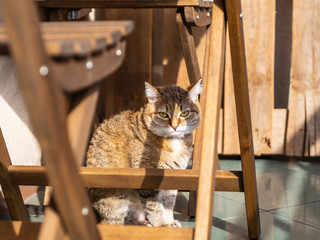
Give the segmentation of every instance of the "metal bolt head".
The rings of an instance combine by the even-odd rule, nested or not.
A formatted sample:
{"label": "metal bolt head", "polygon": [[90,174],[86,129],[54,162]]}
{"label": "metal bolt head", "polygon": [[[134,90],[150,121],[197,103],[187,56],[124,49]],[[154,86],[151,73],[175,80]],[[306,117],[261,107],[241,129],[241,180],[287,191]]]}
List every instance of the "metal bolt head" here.
{"label": "metal bolt head", "polygon": [[49,74],[49,70],[48,66],[44,65],[40,67],[39,71],[40,75],[44,77],[48,75]]}
{"label": "metal bolt head", "polygon": [[122,54],[121,48],[120,50],[119,48],[116,52],[117,57],[118,56],[121,56]]}
{"label": "metal bolt head", "polygon": [[88,70],[94,69],[93,68],[93,63],[90,59],[88,62],[87,60],[86,67]]}
{"label": "metal bolt head", "polygon": [[196,19],[199,20],[200,16],[198,15],[197,14]]}
{"label": "metal bolt head", "polygon": [[89,213],[89,209],[86,207],[85,206],[82,210],[82,214],[83,216],[87,216]]}
{"label": "metal bolt head", "polygon": [[210,17],[210,13],[208,11],[207,16],[208,17]]}
{"label": "metal bolt head", "polygon": [[243,17],[243,13],[240,13],[240,19],[244,18]]}

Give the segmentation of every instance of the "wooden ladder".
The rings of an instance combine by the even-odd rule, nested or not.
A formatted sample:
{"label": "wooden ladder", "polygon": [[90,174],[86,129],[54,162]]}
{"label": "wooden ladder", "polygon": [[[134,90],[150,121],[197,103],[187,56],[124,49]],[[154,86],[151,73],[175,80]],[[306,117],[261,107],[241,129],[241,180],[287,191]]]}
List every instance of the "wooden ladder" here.
{"label": "wooden ladder", "polygon": [[[41,6],[62,8],[79,7],[107,7],[158,8],[177,7],[177,24],[191,84],[203,78],[204,90],[201,99],[203,119],[196,133],[192,169],[183,170],[161,169],[117,169],[79,168],[81,160],[84,155],[93,114],[93,107],[97,101],[99,80],[113,71],[122,63],[125,45],[124,38],[132,29],[132,22],[106,22],[68,23],[47,23],[38,25],[34,5],[26,0],[2,0],[7,28],[0,29],[1,44],[5,46],[9,41],[29,110],[32,122],[41,146],[46,166],[29,167],[12,165],[5,147],[4,140],[0,138],[1,183],[7,203],[13,220],[23,221],[28,220],[17,185],[52,185],[54,190],[53,194],[55,206],[47,209],[43,224],[19,222],[3,223],[8,226],[21,225],[33,232],[33,236],[37,236],[39,231],[39,238],[61,239],[66,234],[73,239],[162,239],[211,239],[211,232],[214,191],[244,191],[246,204],[249,237],[254,240],[260,237],[260,226],[250,112],[240,0],[192,1],[106,1],[89,1],[81,0],[67,1],[57,0],[35,1]],[[82,186],[89,187],[172,189],[197,191],[197,200],[195,228],[152,228],[137,226],[122,226],[96,225],[88,199]],[[228,171],[216,170],[218,125],[221,102],[225,50],[226,20],[228,24],[230,40],[242,165],[242,171]],[[207,38],[205,50],[205,58],[202,77],[198,61],[191,26],[206,26]],[[68,101],[70,94],[76,92],[74,100]],[[24,27],[28,21],[34,24]],[[97,52],[102,50],[102,54],[91,54]],[[191,212],[195,203],[191,203]],[[103,61],[108,67],[101,65]],[[49,46],[56,43],[55,47]]]}

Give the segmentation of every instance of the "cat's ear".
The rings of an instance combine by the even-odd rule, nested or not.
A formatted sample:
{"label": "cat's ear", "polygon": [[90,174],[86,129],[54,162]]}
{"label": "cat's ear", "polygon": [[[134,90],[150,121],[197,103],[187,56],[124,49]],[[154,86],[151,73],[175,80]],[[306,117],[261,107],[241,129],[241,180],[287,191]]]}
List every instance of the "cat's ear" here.
{"label": "cat's ear", "polygon": [[158,98],[159,98],[160,94],[157,89],[147,82],[145,82],[145,93],[149,103],[155,103]]}
{"label": "cat's ear", "polygon": [[199,80],[199,81],[194,84],[191,88],[188,93],[190,100],[194,102],[197,100],[198,100],[199,95],[202,93],[202,79]]}

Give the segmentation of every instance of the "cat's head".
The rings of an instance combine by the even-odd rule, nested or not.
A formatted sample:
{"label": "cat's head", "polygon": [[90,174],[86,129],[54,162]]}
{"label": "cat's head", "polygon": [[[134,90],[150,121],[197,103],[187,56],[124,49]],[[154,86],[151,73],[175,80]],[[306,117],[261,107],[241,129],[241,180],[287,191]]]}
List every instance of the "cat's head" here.
{"label": "cat's head", "polygon": [[197,83],[185,88],[177,86],[153,87],[150,83],[145,83],[145,92],[148,102],[145,108],[144,115],[144,120],[149,130],[153,132],[155,135],[168,138],[180,138],[190,133],[198,126],[200,119],[200,109],[199,96],[202,91],[202,80],[199,80]]}

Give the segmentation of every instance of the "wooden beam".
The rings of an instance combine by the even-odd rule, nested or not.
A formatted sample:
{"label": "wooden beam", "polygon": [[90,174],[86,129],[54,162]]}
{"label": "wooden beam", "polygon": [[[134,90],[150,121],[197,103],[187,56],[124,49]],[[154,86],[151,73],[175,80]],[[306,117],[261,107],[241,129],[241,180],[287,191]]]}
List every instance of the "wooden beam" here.
{"label": "wooden beam", "polygon": [[187,25],[186,20],[185,22],[184,9],[182,8],[178,8],[176,16],[176,20],[180,37],[181,44],[187,68],[190,84],[194,84],[195,83],[199,80],[201,79],[201,73],[198,60],[195,43],[193,35],[191,26]]}
{"label": "wooden beam", "polygon": [[145,1],[129,0],[125,1],[119,0],[108,1],[94,0],[89,1],[85,0],[76,0],[72,1],[58,0],[36,0],[37,4],[44,7],[65,8],[73,8],[77,5],[77,8],[132,8],[167,8],[171,7],[175,8],[181,6],[200,6],[209,7],[213,5],[211,1],[187,0],[178,0],[156,1]]}
{"label": "wooden beam", "polygon": [[203,106],[202,133],[202,138],[200,141],[200,170],[197,197],[196,217],[195,228],[195,240],[206,239],[211,239],[214,192],[217,185],[217,177],[216,166],[218,155],[217,153],[219,124],[219,119],[222,94],[223,76],[224,62],[225,40],[225,22],[223,2],[220,0],[215,0],[212,10],[212,21],[211,25],[207,27],[207,44],[205,56],[205,64],[203,76],[205,96],[205,100]]}
{"label": "wooden beam", "polygon": [[245,191],[245,197],[248,226],[248,231],[250,239],[258,239],[261,234],[258,198],[255,167],[252,130],[250,108],[248,83],[246,63],[243,29],[241,14],[242,13],[240,0],[225,0],[227,18],[229,30],[230,45],[232,64],[235,97],[239,139],[240,145],[242,165],[243,176]]}
{"label": "wooden beam", "polygon": [[[187,190],[196,190],[198,185],[198,172],[191,170],[156,169],[136,169],[128,168],[124,169],[120,168],[116,169],[100,168],[94,168],[82,167],[80,170],[80,174],[84,187],[97,187],[120,188],[149,188],[153,189],[157,188]],[[20,185],[35,185],[44,186],[48,185],[47,174],[47,170],[45,166],[18,166],[14,165],[8,167],[8,173],[13,182]],[[226,191],[243,192],[242,175],[241,171],[235,171],[217,170],[216,177],[216,191]]]}
{"label": "wooden beam", "polygon": [[[102,239],[116,239],[123,240],[132,239],[147,240],[151,239],[160,240],[172,239],[179,240],[192,240],[194,233],[194,228],[170,228],[160,227],[156,228],[140,226],[107,225],[98,224],[97,227]],[[40,231],[41,223],[37,222],[6,221],[5,221],[0,221],[0,239],[30,240],[36,239]],[[68,240],[72,239],[68,236],[63,237],[65,238],[57,238],[59,239]]]}

